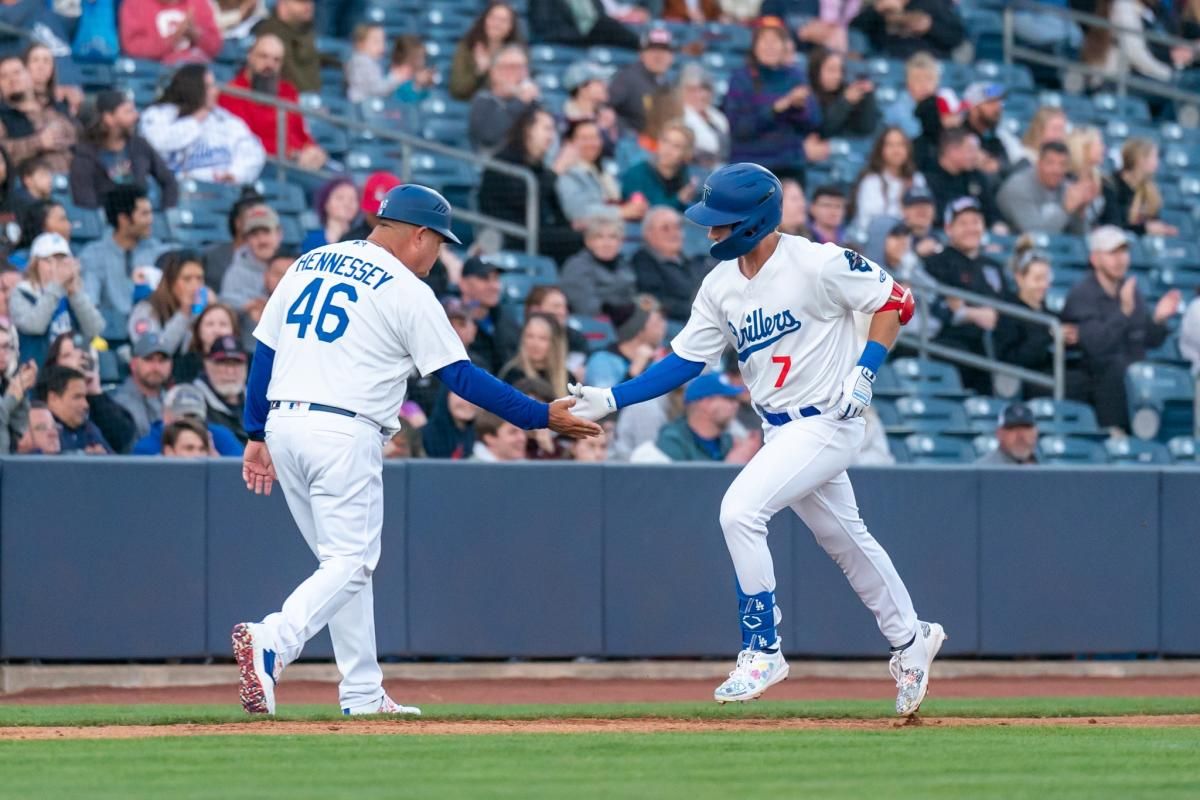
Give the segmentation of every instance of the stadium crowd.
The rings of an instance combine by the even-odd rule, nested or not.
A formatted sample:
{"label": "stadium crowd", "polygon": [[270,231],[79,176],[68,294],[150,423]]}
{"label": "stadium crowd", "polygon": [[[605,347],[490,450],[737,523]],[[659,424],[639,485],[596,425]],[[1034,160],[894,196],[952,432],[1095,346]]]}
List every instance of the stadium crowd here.
{"label": "stadium crowd", "polygon": [[[1103,78],[1127,63],[1139,76],[1194,88],[1196,46],[1163,47],[1136,29],[1200,40],[1200,2],[1070,2],[1130,29],[1081,28],[1046,4],[1015,15],[1018,40],[1096,67],[1081,93],[1065,90],[1060,73],[984,61],[976,25],[999,18],[996,3],[945,0],[550,0],[420,3],[284,0],[123,0],[112,21],[88,19],[93,4],[2,0],[0,14],[0,209],[6,224],[0,286],[0,453],[88,453],[183,456],[238,455],[245,440],[241,420],[253,329],[274,287],[296,256],[327,243],[365,236],[387,191],[400,183],[397,149],[291,110],[283,115],[248,92],[413,133],[529,169],[534,177],[538,256],[526,256],[523,238],[477,225],[466,248],[447,247],[429,280],[474,361],[535,397],[559,398],[573,380],[606,387],[635,376],[663,355],[711,264],[703,234],[681,217],[711,169],[729,161],[757,161],[784,180],[783,231],[860,250],[916,289],[923,301],[916,321],[937,343],[1049,375],[1054,344],[1048,327],[929,290],[935,282],[1059,317],[1065,328],[1068,398],[1094,411],[1093,431],[1120,440],[1133,430],[1126,395],[1129,366],[1149,359],[1200,364],[1200,259],[1190,207],[1199,195],[1200,134],[1173,121],[1181,109],[1168,101],[1110,96]],[[762,438],[734,362],[658,402],[628,409],[608,425],[606,438],[571,444],[542,431],[529,436],[423,378],[413,380],[388,457],[747,462]],[[949,373],[943,396],[880,402],[863,463],[891,463],[906,447],[887,432],[925,430],[926,410],[954,405],[947,429],[972,427],[988,460],[1036,461],[1038,421],[1059,419],[1045,388],[966,367]],[[431,159],[426,180],[462,206],[523,227],[528,184],[508,171]],[[112,39],[107,58],[80,52],[83,30]]]}

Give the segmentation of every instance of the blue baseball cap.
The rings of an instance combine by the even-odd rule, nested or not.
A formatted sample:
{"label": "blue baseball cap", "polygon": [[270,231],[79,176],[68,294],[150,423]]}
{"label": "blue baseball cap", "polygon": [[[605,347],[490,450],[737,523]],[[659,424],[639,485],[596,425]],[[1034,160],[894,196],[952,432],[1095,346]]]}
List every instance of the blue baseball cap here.
{"label": "blue baseball cap", "polygon": [[733,385],[725,375],[717,373],[709,373],[696,378],[689,383],[684,394],[684,401],[685,405],[713,396],[737,397],[746,392],[745,387]]}

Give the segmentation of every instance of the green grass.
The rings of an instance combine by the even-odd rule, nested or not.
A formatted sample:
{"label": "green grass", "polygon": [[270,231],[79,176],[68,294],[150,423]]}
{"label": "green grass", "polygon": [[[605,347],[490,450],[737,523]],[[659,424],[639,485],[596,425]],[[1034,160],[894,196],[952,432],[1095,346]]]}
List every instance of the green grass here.
{"label": "green grass", "polygon": [[[888,697],[877,700],[795,701],[764,701],[742,705],[719,706],[712,702],[694,703],[550,705],[427,705],[423,707],[424,719],[647,718],[708,719],[803,717],[827,719],[867,719],[892,717],[893,713]],[[1069,717],[1125,715],[1200,714],[1200,697],[939,699],[935,697],[927,700],[922,709],[923,716],[972,717]],[[251,724],[265,722],[260,718],[248,718],[234,702],[227,705],[78,705],[72,706],[0,705],[0,726],[71,726],[241,722]],[[281,706],[279,720],[345,720],[333,705]]]}
{"label": "green grass", "polygon": [[650,798],[694,800],[764,797],[779,798],[1012,798],[1195,797],[1200,783],[1200,728],[919,728],[872,731],[832,730],[573,735],[413,736],[237,736],[85,741],[0,742],[0,798],[82,797],[95,798],[320,798],[500,798]]}

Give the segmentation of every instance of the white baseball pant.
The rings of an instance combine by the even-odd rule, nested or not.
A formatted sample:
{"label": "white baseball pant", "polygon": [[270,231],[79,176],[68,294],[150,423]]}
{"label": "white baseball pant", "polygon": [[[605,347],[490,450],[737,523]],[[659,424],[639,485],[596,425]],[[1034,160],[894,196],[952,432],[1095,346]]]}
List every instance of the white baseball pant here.
{"label": "white baseball pant", "polygon": [[377,657],[371,576],[380,556],[383,515],[382,455],[383,436],[378,427],[362,419],[310,411],[306,408],[271,410],[265,429],[267,445],[288,505],[304,539],[319,561],[319,568],[293,591],[279,611],[266,617],[262,624],[283,666],[298,658],[305,643],[328,624],[336,661],[340,673],[339,700],[343,709],[375,704],[383,697],[382,676]]}
{"label": "white baseball pant", "polygon": [[[784,426],[768,428],[765,444],[738,475],[722,500],[720,522],[742,592],[748,595],[775,590],[776,582],[771,554],[767,542],[767,522],[784,507],[790,507],[812,531],[816,540],[841,568],[862,601],[874,613],[881,632],[894,648],[908,643],[916,633],[917,617],[907,590],[886,552],[868,531],[859,514],[854,493],[846,471],[866,432],[863,418],[845,421],[824,414],[795,420]],[[783,617],[777,605],[775,612],[776,625]]]}

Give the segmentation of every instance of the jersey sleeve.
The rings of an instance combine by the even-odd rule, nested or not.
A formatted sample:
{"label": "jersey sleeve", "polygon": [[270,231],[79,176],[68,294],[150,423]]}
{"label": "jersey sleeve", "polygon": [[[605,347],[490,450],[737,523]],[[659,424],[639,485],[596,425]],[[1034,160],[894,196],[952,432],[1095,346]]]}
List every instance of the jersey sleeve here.
{"label": "jersey sleeve", "polygon": [[856,252],[828,244],[825,248],[828,252],[821,270],[821,284],[831,305],[830,312],[855,311],[873,315],[886,303],[892,291],[894,279],[888,272]]}
{"label": "jersey sleeve", "polygon": [[285,296],[290,296],[289,286],[292,282],[288,280],[289,275],[277,286],[276,291],[272,293],[265,305],[258,324],[253,333],[255,339],[273,349],[278,349],[279,334],[283,323],[284,307],[286,303]]}
{"label": "jersey sleeve", "polygon": [[684,360],[699,362],[712,366],[718,364],[727,345],[726,337],[722,328],[719,315],[708,291],[709,283],[705,282],[701,287],[692,307],[689,318],[684,327],[671,342],[673,352]]}
{"label": "jersey sleeve", "polygon": [[399,307],[396,318],[399,322],[399,334],[415,366],[422,376],[427,376],[456,361],[469,360],[465,348],[431,289],[423,283],[417,283],[413,292],[394,291]]}

